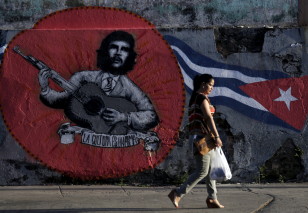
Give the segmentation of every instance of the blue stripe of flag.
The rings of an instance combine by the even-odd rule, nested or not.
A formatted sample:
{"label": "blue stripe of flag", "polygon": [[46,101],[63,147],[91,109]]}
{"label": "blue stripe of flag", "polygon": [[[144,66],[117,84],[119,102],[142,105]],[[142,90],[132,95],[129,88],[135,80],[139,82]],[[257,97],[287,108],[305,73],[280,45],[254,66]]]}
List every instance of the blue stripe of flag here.
{"label": "blue stripe of flag", "polygon": [[[223,87],[227,87],[232,90],[244,96],[245,96],[249,97],[238,87],[240,86],[245,84],[247,84],[237,79],[223,78],[215,78],[215,85],[218,86]],[[175,54],[178,60],[178,62],[187,75],[192,79],[197,75],[201,75],[199,73],[191,69],[184,61],[179,55],[179,54],[175,52]],[[187,91],[191,94],[192,92],[190,88],[186,85],[186,87]]]}
{"label": "blue stripe of flag", "polygon": [[286,128],[293,130],[298,132],[298,130],[281,120],[271,113],[269,112],[265,112],[261,110],[251,108],[246,105],[231,98],[219,96],[217,97],[213,97],[212,96],[211,101],[215,106],[215,104],[220,105],[219,103],[228,102],[228,105],[224,104],[222,104],[235,110],[246,116],[258,121],[259,121],[272,125],[280,126]]}
{"label": "blue stripe of flag", "polygon": [[[189,58],[192,62],[199,65],[199,66],[215,68],[231,70],[235,70],[241,72],[246,75],[252,77],[259,77],[264,78],[269,80],[272,79],[285,78],[290,77],[289,75],[282,72],[277,71],[273,70],[255,70],[235,65],[223,64],[225,63],[218,62],[193,50],[192,48],[182,41],[172,36],[168,35],[167,35],[163,37],[166,39],[170,45],[175,46],[181,49]],[[177,53],[177,57],[179,56]]]}

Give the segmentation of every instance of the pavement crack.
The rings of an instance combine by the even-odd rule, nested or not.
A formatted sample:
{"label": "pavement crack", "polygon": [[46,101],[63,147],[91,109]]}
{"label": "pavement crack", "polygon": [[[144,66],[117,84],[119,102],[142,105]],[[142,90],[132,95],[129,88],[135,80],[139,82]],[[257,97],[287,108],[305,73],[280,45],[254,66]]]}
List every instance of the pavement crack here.
{"label": "pavement crack", "polygon": [[241,184],[242,191],[247,191],[253,193],[254,193],[250,188],[245,185],[247,184]]}
{"label": "pavement crack", "polygon": [[263,211],[265,207],[268,207],[271,203],[275,201],[275,196],[269,194],[265,194],[271,197],[269,200],[260,206],[254,211],[250,213],[257,213]]}
{"label": "pavement crack", "polygon": [[61,196],[64,197],[64,195],[62,191],[62,188],[59,186],[58,186]]}
{"label": "pavement crack", "polygon": [[129,192],[126,190],[125,189],[122,185],[121,188],[125,193],[127,196],[130,196],[130,192]]}
{"label": "pavement crack", "polygon": [[[265,207],[268,207],[271,203],[275,201],[275,196],[270,194],[263,194],[261,195],[266,195],[270,197],[267,201],[262,204],[255,210],[250,213],[257,213],[263,211]],[[255,192],[250,188],[244,184],[241,184],[242,188],[243,191],[247,191],[254,194],[260,195],[260,193],[256,192]]]}

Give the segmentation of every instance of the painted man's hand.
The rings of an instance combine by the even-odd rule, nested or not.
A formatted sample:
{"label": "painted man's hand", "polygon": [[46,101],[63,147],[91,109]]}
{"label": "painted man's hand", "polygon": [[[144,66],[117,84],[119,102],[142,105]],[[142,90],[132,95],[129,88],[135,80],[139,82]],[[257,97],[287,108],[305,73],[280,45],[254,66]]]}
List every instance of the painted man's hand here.
{"label": "painted man's hand", "polygon": [[120,112],[114,109],[110,108],[106,108],[104,112],[102,113],[102,117],[108,125],[113,125],[119,122],[127,121],[127,114],[123,113]]}
{"label": "painted man's hand", "polygon": [[40,70],[38,78],[39,78],[39,83],[42,89],[43,90],[47,88],[48,86],[48,79],[51,77],[51,73],[49,68],[45,69],[42,69]]}

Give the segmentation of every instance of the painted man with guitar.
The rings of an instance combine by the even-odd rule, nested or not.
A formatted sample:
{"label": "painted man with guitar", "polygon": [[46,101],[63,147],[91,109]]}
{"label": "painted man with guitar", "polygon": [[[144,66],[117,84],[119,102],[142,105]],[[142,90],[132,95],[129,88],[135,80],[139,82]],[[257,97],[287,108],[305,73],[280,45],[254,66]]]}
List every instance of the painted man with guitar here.
{"label": "painted man with guitar", "polygon": [[[135,145],[131,137],[125,137],[133,131],[134,135],[149,142],[159,141],[154,132],[146,132],[158,124],[159,120],[158,116],[150,100],[144,92],[133,82],[125,75],[133,70],[136,60],[135,41],[132,35],[124,31],[114,31],[107,36],[102,42],[100,47],[97,51],[97,66],[101,70],[93,71],[82,71],[74,73],[69,80],[65,80],[56,72],[40,61],[31,56],[24,56],[17,46],[14,50],[29,61],[40,70],[38,78],[41,89],[40,98],[43,103],[49,107],[63,109],[65,114],[76,125],[63,124],[58,133],[62,136],[71,131],[77,133],[81,133],[85,130],[91,133],[83,136],[82,142],[91,145],[103,147],[119,147]],[[62,91],[56,91],[49,86],[49,79],[53,80],[65,90]],[[114,141],[122,141],[118,144],[112,143],[106,140],[106,135],[119,135]],[[62,143],[70,143],[73,141],[67,141],[64,136]]]}

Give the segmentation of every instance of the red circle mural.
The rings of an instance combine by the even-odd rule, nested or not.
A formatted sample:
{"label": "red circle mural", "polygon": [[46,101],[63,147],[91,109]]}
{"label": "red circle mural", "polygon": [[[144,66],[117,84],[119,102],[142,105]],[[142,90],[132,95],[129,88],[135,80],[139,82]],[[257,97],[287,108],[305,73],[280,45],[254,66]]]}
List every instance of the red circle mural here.
{"label": "red circle mural", "polygon": [[[0,79],[0,97],[2,114],[9,130],[22,147],[48,167],[71,176],[82,178],[108,178],[119,177],[154,167],[163,160],[174,146],[178,131],[182,120],[185,98],[182,76],[176,60],[169,46],[151,23],[135,14],[120,9],[97,7],[81,7],[52,13],[38,22],[33,28],[19,33],[10,43],[4,55]],[[98,65],[99,55],[103,50],[102,43],[110,34],[113,39],[107,46],[107,54],[120,54],[110,61],[110,66],[115,67],[127,58],[121,59],[123,54],[132,55],[128,50],[134,45],[129,40],[135,41],[134,50],[137,53],[133,69],[126,74],[120,74],[106,71],[103,65]],[[130,35],[128,38],[116,37],[115,30]],[[104,85],[104,75],[110,75],[114,78]],[[106,90],[109,84],[112,90]],[[58,101],[61,95],[63,102]]]}

